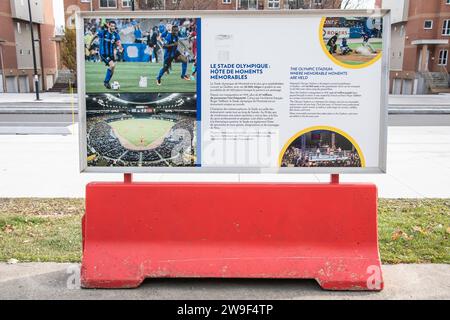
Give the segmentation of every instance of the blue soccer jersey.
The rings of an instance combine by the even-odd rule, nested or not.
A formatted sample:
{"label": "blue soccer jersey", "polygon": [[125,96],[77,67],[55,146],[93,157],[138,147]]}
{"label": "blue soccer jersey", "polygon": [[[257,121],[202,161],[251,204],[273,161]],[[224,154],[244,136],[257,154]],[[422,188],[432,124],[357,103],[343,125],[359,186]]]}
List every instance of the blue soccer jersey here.
{"label": "blue soccer jersey", "polygon": [[100,55],[106,57],[113,57],[114,55],[114,50],[116,46],[118,41],[120,41],[120,37],[118,33],[116,32],[110,32],[105,29],[103,29],[98,32],[99,42]]}
{"label": "blue soccer jersey", "polygon": [[[166,59],[171,58],[175,58],[178,49],[177,46],[172,46],[174,47],[164,47],[164,58]],[[170,33],[168,33],[163,39],[164,45],[169,45],[178,42],[178,36]]]}
{"label": "blue soccer jersey", "polygon": [[160,23],[158,27],[158,30],[161,35],[165,34],[167,30],[165,25],[162,23]]}

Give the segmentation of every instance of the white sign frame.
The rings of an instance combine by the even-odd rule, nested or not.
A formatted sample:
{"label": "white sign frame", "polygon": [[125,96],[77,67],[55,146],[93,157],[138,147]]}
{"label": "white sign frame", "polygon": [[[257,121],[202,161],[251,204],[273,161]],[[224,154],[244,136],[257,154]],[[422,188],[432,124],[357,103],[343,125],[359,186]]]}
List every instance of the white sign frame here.
{"label": "white sign frame", "polygon": [[[390,10],[328,10],[290,10],[236,11],[229,10],[209,11],[187,11],[183,10],[171,11],[107,11],[77,12],[75,17],[77,33],[77,69],[79,116],[79,163],[81,172],[126,173],[239,173],[243,174],[256,173],[320,174],[364,173],[369,174],[386,172],[387,152],[388,97],[389,73],[390,31]],[[382,40],[383,52],[381,59],[382,74],[381,81],[379,150],[379,167],[316,167],[312,168],[298,167],[279,167],[275,168],[245,167],[124,167],[87,167],[86,127],[86,101],[83,26],[85,18],[176,18],[180,17],[191,18],[201,18],[211,16],[253,17],[258,16],[264,19],[274,17],[293,16],[341,17],[369,17],[374,16],[383,18],[383,36]]]}

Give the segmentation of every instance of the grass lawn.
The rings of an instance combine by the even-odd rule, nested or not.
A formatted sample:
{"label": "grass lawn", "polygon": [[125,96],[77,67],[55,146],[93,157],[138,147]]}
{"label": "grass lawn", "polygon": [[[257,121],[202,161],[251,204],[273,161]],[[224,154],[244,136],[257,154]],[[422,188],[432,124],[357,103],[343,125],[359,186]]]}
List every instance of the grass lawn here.
{"label": "grass lawn", "polygon": [[[120,92],[132,93],[137,92],[173,92],[177,93],[186,92],[196,92],[196,80],[184,80],[180,78],[181,74],[181,63],[172,63],[172,69],[169,75],[165,74],[162,78],[162,86],[156,86],[156,78],[162,66],[160,63],[142,63],[120,62],[116,66],[114,75],[110,83],[117,80],[120,84]],[[117,91],[106,89],[103,84],[107,68],[103,63],[86,62],[86,93],[94,93],[117,92]],[[147,76],[147,88],[143,88],[139,87],[140,76]],[[188,64],[187,74],[191,73],[192,64]]]}
{"label": "grass lawn", "polygon": [[[0,199],[0,261],[6,261],[13,258],[22,261],[41,261],[78,262],[81,258],[81,219],[84,209],[84,199],[30,199]],[[450,263],[450,199],[404,200],[391,200],[381,199],[379,203],[379,226],[380,252],[383,263],[393,264],[398,263]]]}
{"label": "grass lawn", "polygon": [[131,144],[137,147],[140,146],[146,146],[152,144],[156,140],[162,138],[174,124],[173,122],[169,121],[154,119],[129,119],[109,123],[110,126],[114,128],[119,135],[125,139]]}

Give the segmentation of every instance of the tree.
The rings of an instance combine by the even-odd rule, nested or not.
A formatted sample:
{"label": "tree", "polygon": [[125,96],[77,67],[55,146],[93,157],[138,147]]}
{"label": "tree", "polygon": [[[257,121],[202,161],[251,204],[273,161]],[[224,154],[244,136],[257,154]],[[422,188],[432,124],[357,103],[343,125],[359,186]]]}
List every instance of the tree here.
{"label": "tree", "polygon": [[76,74],[77,65],[76,52],[76,32],[75,28],[67,28],[62,39],[61,44],[61,61],[64,66],[74,74]]}
{"label": "tree", "polygon": [[143,1],[139,1],[138,4],[139,8],[143,10],[163,10],[165,6],[164,3],[165,0],[145,0]]}
{"label": "tree", "polygon": [[181,1],[183,0],[176,0],[176,3],[174,0],[173,5],[173,10],[203,10],[214,9],[215,2],[214,1],[206,0],[187,0]]}
{"label": "tree", "polygon": [[341,5],[342,0],[322,0],[319,5],[319,8],[322,9],[339,9]]}

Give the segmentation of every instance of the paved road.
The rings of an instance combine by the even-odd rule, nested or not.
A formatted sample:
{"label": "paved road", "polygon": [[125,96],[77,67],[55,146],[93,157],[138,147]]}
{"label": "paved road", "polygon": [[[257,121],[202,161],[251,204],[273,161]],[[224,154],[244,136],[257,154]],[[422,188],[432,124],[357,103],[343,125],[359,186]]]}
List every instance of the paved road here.
{"label": "paved road", "polygon": [[450,114],[389,114],[389,118],[388,123],[389,126],[450,126]]}
{"label": "paved road", "polygon": [[70,134],[69,126],[78,121],[78,115],[52,113],[53,114],[15,114],[10,113],[6,114],[0,114],[0,134]]}
{"label": "paved road", "polygon": [[54,126],[68,126],[72,124],[72,120],[78,122],[78,117],[76,114],[73,118],[71,114],[0,114],[0,126],[21,126],[19,125],[28,126],[47,126],[45,125]]}
{"label": "paved road", "polygon": [[215,279],[147,279],[142,286],[137,289],[117,290],[104,290],[80,289],[76,286],[79,273],[79,265],[75,264],[43,263],[29,263],[10,265],[0,262],[0,300],[9,299],[157,299],[346,299],[450,299],[450,265],[437,264],[409,265],[383,265],[385,288],[382,292],[343,292],[323,291],[314,280]]}
{"label": "paved road", "polygon": [[400,114],[404,113],[408,114],[412,113],[419,114],[450,114],[450,94],[446,94],[442,95],[389,95],[389,112],[391,113]]}

